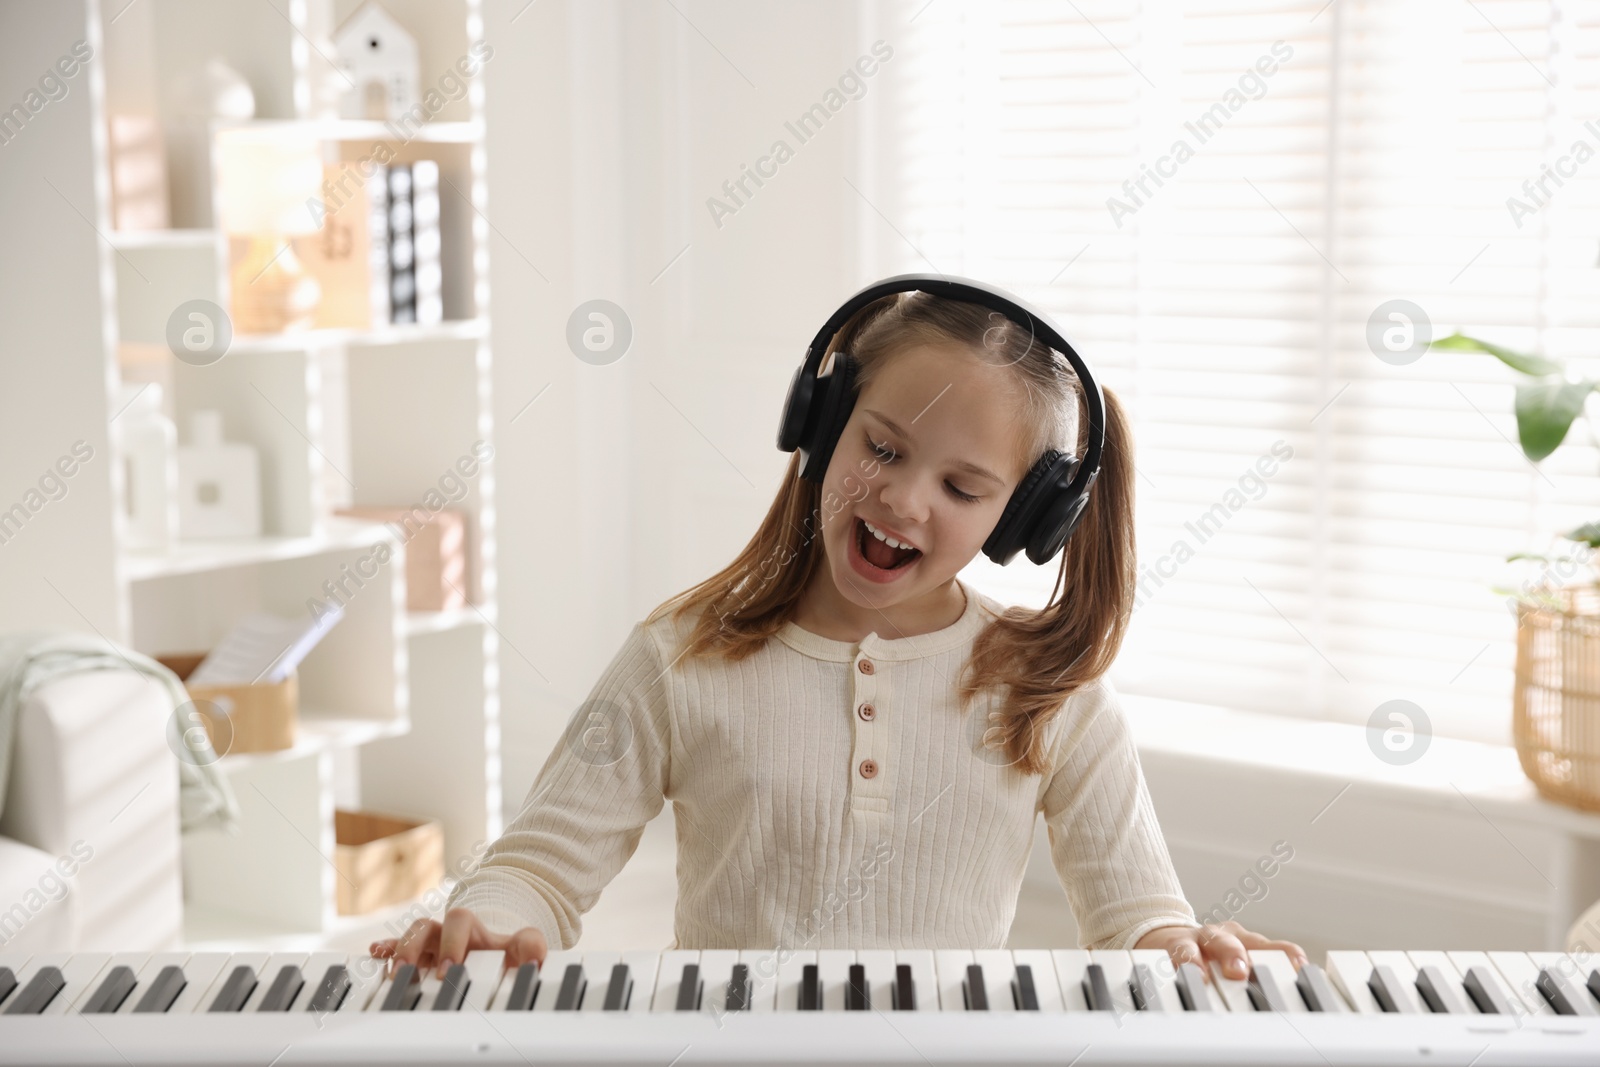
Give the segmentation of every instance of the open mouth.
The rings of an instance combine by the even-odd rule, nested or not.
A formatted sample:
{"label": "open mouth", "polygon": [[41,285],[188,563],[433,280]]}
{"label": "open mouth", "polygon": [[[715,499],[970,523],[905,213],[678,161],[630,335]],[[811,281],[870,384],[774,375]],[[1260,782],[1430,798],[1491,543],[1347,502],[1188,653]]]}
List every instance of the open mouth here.
{"label": "open mouth", "polygon": [[906,547],[896,548],[881,540],[868,530],[863,520],[858,517],[855,520],[855,536],[858,550],[865,561],[872,566],[885,571],[904,568],[922,556],[922,552],[918,549]]}

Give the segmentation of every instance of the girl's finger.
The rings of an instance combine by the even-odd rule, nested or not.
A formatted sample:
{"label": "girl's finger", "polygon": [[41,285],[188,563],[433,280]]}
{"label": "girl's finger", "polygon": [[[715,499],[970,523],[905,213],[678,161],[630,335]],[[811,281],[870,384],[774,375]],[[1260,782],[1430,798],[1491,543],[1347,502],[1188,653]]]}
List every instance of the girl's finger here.
{"label": "girl's finger", "polygon": [[474,912],[466,908],[453,908],[446,913],[440,937],[437,968],[439,977],[443,977],[450,964],[464,962],[467,953],[475,949],[489,947],[487,932]]}
{"label": "girl's finger", "polygon": [[391,938],[373,942],[369,948],[369,955],[376,958],[387,958],[394,953],[396,945],[395,939]]}
{"label": "girl's finger", "polygon": [[1247,949],[1273,950],[1283,952],[1297,971],[1308,961],[1307,953],[1297,944],[1289,941],[1272,939],[1262,934],[1247,930],[1240,930],[1237,936]]}
{"label": "girl's finger", "polygon": [[534,962],[542,967],[549,951],[544,936],[535,928],[527,927],[510,936],[505,946],[506,958],[506,966],[510,968],[518,967],[527,962]]}
{"label": "girl's finger", "polygon": [[407,963],[417,965],[421,970],[437,951],[440,925],[437,921],[425,918],[416,920],[401,938],[395,949],[393,957],[396,965]]}
{"label": "girl's finger", "polygon": [[1198,965],[1203,962],[1203,957],[1198,941],[1192,938],[1186,937],[1176,941],[1169,946],[1168,951],[1175,968],[1185,963],[1193,963]]}
{"label": "girl's finger", "polygon": [[1202,953],[1207,960],[1218,962],[1225,977],[1243,980],[1248,977],[1249,969],[1248,959],[1244,945],[1238,937],[1233,934],[1216,928],[1209,939],[1202,941]]}

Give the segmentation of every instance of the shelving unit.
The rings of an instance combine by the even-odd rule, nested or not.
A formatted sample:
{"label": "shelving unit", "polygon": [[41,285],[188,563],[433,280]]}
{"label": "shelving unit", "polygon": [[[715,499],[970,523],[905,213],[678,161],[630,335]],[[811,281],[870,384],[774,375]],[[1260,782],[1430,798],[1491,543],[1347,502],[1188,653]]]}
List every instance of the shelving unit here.
{"label": "shelving unit", "polygon": [[[209,58],[220,58],[245,75],[257,99],[257,119],[213,126],[212,135],[241,128],[312,142],[326,162],[371,158],[380,143],[395,163],[427,158],[439,162],[445,322],[234,337],[225,357],[205,367],[179,361],[166,349],[166,319],[183,302],[201,298],[229,307],[229,237],[214,228],[214,189],[198,189],[169,153],[173,230],[106,233],[116,277],[115,304],[100,309],[117,344],[112,380],[161,382],[167,411],[186,441],[191,411],[221,410],[228,439],[253,445],[261,460],[264,536],[230,541],[181,541],[163,555],[117,550],[116,577],[122,641],[151,654],[205,650],[250,610],[296,615],[351,572],[365,576],[343,587],[344,617],[300,666],[300,726],[296,746],[282,752],[226,755],[220,760],[244,811],[240,836],[203,832],[184,836],[187,935],[193,944],[268,937],[285,944],[314,944],[382,919],[336,915],[333,812],[336,806],[441,820],[447,872],[501,831],[495,580],[494,462],[473,447],[492,440],[482,74],[415,131],[387,122],[335,118],[332,31],[362,5],[355,0],[292,0],[284,5],[218,5],[210,0],[146,0],[97,10],[106,77],[93,116],[102,129],[114,113],[150,115],[171,132],[182,79]],[[334,515],[346,506],[412,506],[436,490],[467,515],[471,569],[466,608],[436,613],[407,611],[404,544],[392,528]],[[483,35],[478,0],[379,0],[417,38],[424,91]],[[110,522],[120,546],[126,487],[118,458]],[[387,543],[392,558],[368,578],[375,548]],[[465,455],[479,461],[472,477],[452,473]],[[110,163],[103,141],[95,153],[107,188]]]}

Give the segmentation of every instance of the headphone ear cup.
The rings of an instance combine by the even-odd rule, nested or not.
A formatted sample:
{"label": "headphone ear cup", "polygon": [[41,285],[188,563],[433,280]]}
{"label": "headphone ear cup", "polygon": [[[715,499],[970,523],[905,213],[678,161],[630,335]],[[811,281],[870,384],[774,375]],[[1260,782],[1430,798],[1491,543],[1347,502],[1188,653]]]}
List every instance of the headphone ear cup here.
{"label": "headphone ear cup", "polygon": [[1030,501],[1037,491],[1040,484],[1062,453],[1048,449],[1030,468],[1013,492],[994,529],[982,549],[994,562],[1003,565],[1023,546],[1022,516],[1031,510]]}
{"label": "headphone ear cup", "polygon": [[823,480],[833,452],[854,407],[856,366],[848,353],[834,352],[832,369],[828,375],[816,379],[822,393],[815,401],[819,407],[815,430],[810,441],[805,444],[808,456],[802,472],[803,478],[820,484]]}

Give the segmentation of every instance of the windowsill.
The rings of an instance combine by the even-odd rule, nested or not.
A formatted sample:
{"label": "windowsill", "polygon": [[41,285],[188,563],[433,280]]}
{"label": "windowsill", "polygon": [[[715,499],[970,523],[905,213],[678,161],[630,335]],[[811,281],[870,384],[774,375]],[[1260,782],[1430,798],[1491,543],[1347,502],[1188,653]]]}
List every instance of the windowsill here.
{"label": "windowsill", "polygon": [[1535,824],[1583,837],[1600,839],[1600,814],[1585,813],[1543,799],[1522,772],[1514,747],[1433,736],[1424,754],[1411,765],[1393,766],[1377,758],[1369,747],[1365,726],[1303,719],[1120,693],[1142,760],[1202,760],[1255,777],[1291,776],[1301,782],[1319,777],[1326,780],[1330,801],[1347,785],[1390,794],[1398,804],[1459,807],[1463,797],[1487,817]]}

